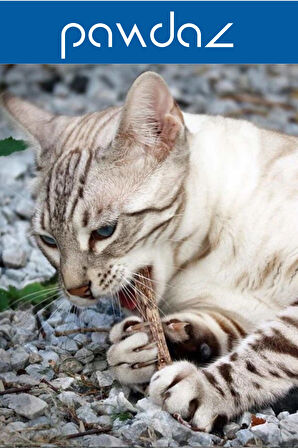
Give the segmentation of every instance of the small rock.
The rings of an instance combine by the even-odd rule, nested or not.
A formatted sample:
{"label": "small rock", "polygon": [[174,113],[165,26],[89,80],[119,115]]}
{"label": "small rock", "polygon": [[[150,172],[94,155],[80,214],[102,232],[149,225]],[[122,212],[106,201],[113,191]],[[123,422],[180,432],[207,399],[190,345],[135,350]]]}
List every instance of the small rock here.
{"label": "small rock", "polygon": [[109,370],[105,371],[97,371],[96,374],[96,378],[99,386],[102,387],[107,387],[112,385],[114,381],[114,377],[113,376]]}
{"label": "small rock", "polygon": [[38,385],[40,381],[27,374],[22,374],[17,377],[17,379],[16,383],[18,384],[25,385],[29,385],[33,386]]}
{"label": "small rock", "polygon": [[16,374],[13,372],[9,372],[11,371],[7,372],[0,373],[0,380],[4,381],[7,385],[10,385],[18,382],[18,378]]}
{"label": "small rock", "polygon": [[99,434],[101,435],[86,436],[84,437],[83,446],[94,447],[125,447],[129,446],[123,441],[111,435],[105,434]]}
{"label": "small rock", "polygon": [[31,219],[34,209],[34,205],[32,201],[28,199],[24,198],[21,198],[18,202],[15,210],[18,215],[29,220],[30,219]]}
{"label": "small rock", "polygon": [[211,435],[213,434],[208,434],[203,432],[199,432],[197,433],[196,433],[189,438],[187,442],[187,445],[194,447],[203,446],[210,446],[214,445],[213,439],[215,438],[216,440],[216,436]]}
{"label": "small rock", "polygon": [[82,348],[76,352],[75,357],[77,359],[84,364],[90,363],[94,359],[94,355],[93,352],[84,347]]}
{"label": "small rock", "polygon": [[93,424],[98,423],[98,416],[95,414],[90,405],[85,405],[79,408],[78,408],[76,413],[78,418],[82,420],[85,423],[89,424]]}
{"label": "small rock", "polygon": [[274,445],[278,445],[280,441],[280,436],[281,436],[279,427],[276,424],[267,422],[263,424],[255,426],[251,428],[251,432],[255,435],[259,437],[265,444]]}
{"label": "small rock", "polygon": [[290,414],[288,411],[283,411],[279,413],[277,417],[279,420],[282,420],[288,417]]}
{"label": "small rock", "polygon": [[61,373],[62,372],[68,373],[69,372],[74,374],[77,373],[81,372],[83,369],[83,365],[81,362],[74,358],[66,358],[60,365],[59,369]]}
{"label": "small rock", "polygon": [[65,392],[61,392],[57,397],[61,402],[67,406],[71,407],[76,405],[78,404],[83,405],[85,404],[85,400],[77,394],[75,392],[69,391],[63,391]]}
{"label": "small rock", "polygon": [[59,389],[66,390],[71,386],[74,381],[74,378],[70,377],[61,377],[63,378],[58,378],[51,381],[52,386],[53,386]]}
{"label": "small rock", "polygon": [[240,425],[234,422],[232,422],[228,424],[223,428],[224,435],[225,434],[228,439],[234,439],[236,436],[237,431],[241,430],[240,429]]}
{"label": "small rock", "polygon": [[17,432],[22,431],[26,428],[26,424],[20,421],[10,422],[6,427],[6,430],[9,432]]}
{"label": "small rock", "polygon": [[27,364],[29,360],[29,354],[25,351],[23,347],[18,347],[13,350],[11,354],[11,365],[13,369],[17,371],[17,370],[24,369]]}
{"label": "small rock", "polygon": [[52,380],[54,376],[54,372],[51,367],[47,367],[42,365],[36,364],[32,364],[34,365],[28,365],[25,369],[28,375],[32,376],[35,380],[40,380],[44,378],[48,380]]}
{"label": "small rock", "polygon": [[29,394],[25,393],[18,394],[12,394],[4,398],[7,403],[7,407],[14,410],[17,414],[27,418],[32,419],[44,413],[44,412],[48,407],[47,403],[39,398]]}
{"label": "small rock", "polygon": [[62,426],[62,427],[61,431],[63,435],[75,434],[79,432],[77,425],[71,422],[69,422]]}
{"label": "small rock", "polygon": [[14,413],[15,412],[11,409],[5,408],[0,408],[0,416],[4,416],[6,418],[11,417]]}
{"label": "small rock", "polygon": [[103,427],[111,427],[113,422],[111,417],[107,415],[102,415],[98,417],[98,424],[102,426]]}
{"label": "small rock", "polygon": [[6,351],[4,349],[0,349],[0,372],[8,372],[11,368],[11,362],[10,364],[11,359],[10,354]]}
{"label": "small rock", "polygon": [[18,247],[8,247],[10,248],[5,248],[2,253],[2,257],[3,263],[6,267],[17,269],[18,268],[24,267],[26,264],[27,256],[26,252],[22,249]]}
{"label": "small rock", "polygon": [[240,429],[236,434],[237,439],[241,444],[245,446],[247,443],[256,441],[255,440],[255,437],[253,433],[249,430],[247,429]]}

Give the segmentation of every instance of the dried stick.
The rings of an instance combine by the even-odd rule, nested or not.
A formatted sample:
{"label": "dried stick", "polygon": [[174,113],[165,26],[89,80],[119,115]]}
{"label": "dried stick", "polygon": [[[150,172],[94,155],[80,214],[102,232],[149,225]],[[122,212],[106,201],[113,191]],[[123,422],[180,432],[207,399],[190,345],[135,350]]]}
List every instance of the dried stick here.
{"label": "dried stick", "polygon": [[61,331],[55,331],[55,336],[57,337],[62,336],[66,336],[79,333],[88,333],[105,332],[109,332],[109,329],[105,328],[80,328],[76,329]]}
{"label": "dried stick", "polygon": [[89,435],[98,434],[109,432],[111,428],[107,428],[97,428],[89,430],[82,432],[70,434],[69,434],[63,437],[66,439],[72,439],[82,437]]}
{"label": "dried stick", "polygon": [[161,369],[172,362],[168,349],[162,325],[152,283],[150,270],[147,266],[140,271],[140,275],[142,275],[142,281],[138,285],[137,301],[142,311],[141,313],[144,320],[149,323],[153,339],[156,342],[158,350],[158,360],[157,365],[158,369]]}
{"label": "dried stick", "polygon": [[[145,321],[149,323],[153,339],[156,342],[158,350],[158,357],[157,366],[158,370],[172,363],[169,351],[167,345],[160,317],[152,283],[150,270],[147,266],[140,271],[140,275],[142,275],[142,281],[138,285],[138,289],[137,300],[140,307],[142,316]],[[171,416],[181,424],[194,431],[200,431],[200,429],[183,419],[180,414],[176,413]]]}
{"label": "dried stick", "polygon": [[10,388],[3,391],[0,391],[0,396],[9,394],[13,394],[17,393],[30,391],[33,387],[37,387],[36,386],[28,385],[24,385],[26,386]]}

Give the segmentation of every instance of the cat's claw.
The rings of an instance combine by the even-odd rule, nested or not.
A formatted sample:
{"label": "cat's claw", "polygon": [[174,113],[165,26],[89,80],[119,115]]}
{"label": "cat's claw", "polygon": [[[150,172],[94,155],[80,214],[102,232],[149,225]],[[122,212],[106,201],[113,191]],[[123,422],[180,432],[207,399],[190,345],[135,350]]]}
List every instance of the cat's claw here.
{"label": "cat's claw", "polygon": [[110,334],[110,339],[113,344],[107,352],[107,359],[109,364],[113,369],[115,375],[119,382],[123,384],[133,385],[138,384],[148,383],[156,369],[157,353],[157,348],[155,343],[153,343],[149,327],[146,323],[142,322],[141,318],[134,316],[126,319],[113,327]]}
{"label": "cat's claw", "polygon": [[153,402],[160,406],[171,414],[179,415],[184,419],[188,420],[192,426],[201,431],[209,432],[212,428],[214,421],[219,413],[218,402],[218,398],[214,392],[210,390],[202,373],[192,364],[186,361],[179,361],[172,364],[155,373],[152,378],[149,387],[149,396]]}

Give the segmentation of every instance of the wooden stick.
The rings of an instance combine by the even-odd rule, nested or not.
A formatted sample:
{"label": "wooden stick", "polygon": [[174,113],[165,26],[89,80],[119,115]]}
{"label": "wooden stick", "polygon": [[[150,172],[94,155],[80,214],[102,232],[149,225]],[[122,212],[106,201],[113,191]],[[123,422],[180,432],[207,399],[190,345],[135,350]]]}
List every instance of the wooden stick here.
{"label": "wooden stick", "polygon": [[36,386],[28,385],[24,385],[26,386],[10,388],[3,391],[0,391],[0,396],[2,395],[13,394],[17,393],[30,391],[33,387],[37,387]]}
{"label": "wooden stick", "polygon": [[[138,283],[138,292],[137,296],[138,304],[142,311],[142,316],[145,322],[149,322],[150,328],[153,338],[157,345],[158,349],[158,357],[157,366],[158,370],[172,363],[171,357],[167,345],[160,317],[152,283],[150,269],[147,267],[141,270],[140,274],[142,277],[142,282]],[[183,419],[180,414],[176,413],[171,416],[181,424],[194,431],[201,431],[200,429]]]}
{"label": "wooden stick", "polygon": [[55,331],[55,336],[57,337],[62,336],[66,336],[79,333],[88,333],[105,332],[109,332],[109,329],[105,328],[80,328],[76,329],[61,331]]}
{"label": "wooden stick", "polygon": [[150,269],[148,267],[141,269],[140,274],[142,277],[142,282],[138,283],[138,288],[137,300],[142,312],[142,316],[145,322],[149,322],[150,328],[154,342],[156,342],[158,350],[158,360],[157,365],[158,369],[161,369],[172,362],[166,341],[160,317],[152,283]]}
{"label": "wooden stick", "polygon": [[72,439],[82,437],[89,435],[105,433],[109,432],[111,428],[107,427],[108,428],[98,428],[92,429],[82,432],[70,434],[69,434],[63,437],[66,439]]}

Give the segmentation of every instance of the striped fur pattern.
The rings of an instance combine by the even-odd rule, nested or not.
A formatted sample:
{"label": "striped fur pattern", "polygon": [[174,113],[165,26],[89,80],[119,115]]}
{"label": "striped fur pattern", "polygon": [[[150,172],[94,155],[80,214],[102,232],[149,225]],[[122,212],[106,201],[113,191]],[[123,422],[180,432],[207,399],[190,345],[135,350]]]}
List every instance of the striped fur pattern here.
{"label": "striped fur pattern", "polygon": [[[146,324],[137,316],[131,315],[113,328],[110,335],[112,344],[107,359],[122,383],[133,385],[150,382],[149,393],[153,400],[172,413],[178,413],[203,430],[210,431],[217,419],[226,420],[251,407],[269,404],[298,384],[298,194],[298,139],[258,128],[247,122],[223,118],[182,114],[161,78],[153,73],[145,73],[136,80],[129,92],[124,106],[80,117],[55,117],[22,100],[7,96],[3,98],[7,110],[38,142],[37,165],[39,172],[36,185],[37,203],[33,226],[40,248],[60,273],[61,284],[70,300],[78,305],[88,305],[106,294],[117,293],[134,278],[134,289],[142,279],[138,275],[139,269],[147,264],[153,267],[153,279],[169,348],[176,362],[160,371],[155,373],[157,353]],[[101,226],[117,222],[116,230],[110,238],[99,241],[92,238],[92,232]],[[66,291],[87,283],[91,286],[92,300],[70,295]],[[48,247],[39,236],[48,235],[55,239],[58,247]]]}

